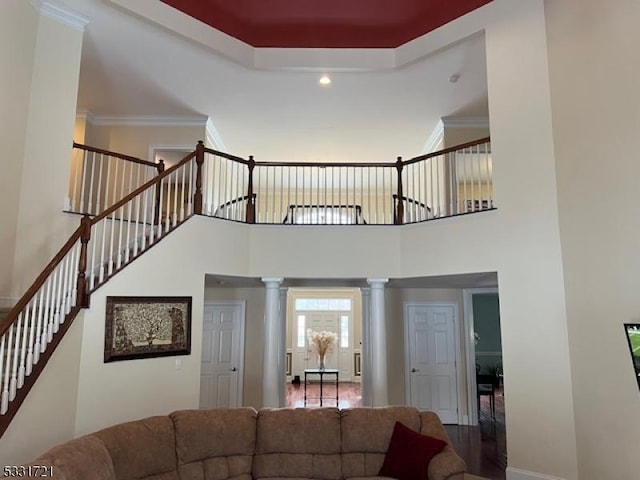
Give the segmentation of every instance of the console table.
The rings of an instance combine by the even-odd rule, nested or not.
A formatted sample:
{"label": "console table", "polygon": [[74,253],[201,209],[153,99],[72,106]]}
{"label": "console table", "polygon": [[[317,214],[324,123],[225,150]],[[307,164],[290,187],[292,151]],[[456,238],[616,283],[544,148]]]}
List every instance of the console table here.
{"label": "console table", "polygon": [[320,401],[320,406],[323,407],[323,402],[324,394],[323,396],[324,375],[335,375],[335,379],[336,393],[335,395],[336,407],[339,405],[338,401],[339,397],[338,393],[339,373],[339,369],[325,369],[314,368],[310,369],[304,369],[304,405],[306,408],[307,402],[307,389],[308,377],[314,375],[319,375],[320,393],[319,397],[309,397],[309,399],[314,398],[318,398]]}

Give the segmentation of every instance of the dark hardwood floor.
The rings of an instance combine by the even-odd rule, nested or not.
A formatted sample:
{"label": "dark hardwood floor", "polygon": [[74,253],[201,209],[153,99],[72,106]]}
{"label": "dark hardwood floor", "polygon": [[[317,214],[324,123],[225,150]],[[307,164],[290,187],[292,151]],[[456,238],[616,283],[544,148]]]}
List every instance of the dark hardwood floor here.
{"label": "dark hardwood floor", "polygon": [[488,397],[481,397],[481,406],[478,426],[445,425],[446,429],[454,448],[467,464],[467,471],[472,474],[482,476],[492,480],[505,480],[506,476],[505,471],[507,463],[507,455],[504,406],[504,396],[501,388],[496,392],[495,419],[491,416]]}
{"label": "dark hardwood floor", "polygon": [[[467,471],[472,474],[480,476],[493,480],[505,480],[506,456],[506,439],[505,430],[504,399],[501,388],[496,395],[496,409],[495,420],[491,417],[488,398],[482,396],[479,426],[468,426],[446,425],[445,428],[455,449],[467,464]],[[361,383],[340,382],[339,387],[339,408],[343,409],[361,406]],[[304,384],[294,385],[287,383],[286,390],[286,407],[291,408],[304,407]],[[320,407],[319,399],[309,397],[319,397],[319,384],[315,382],[307,385],[307,407]],[[335,385],[328,382],[323,385],[323,406],[336,406],[335,395]]]}

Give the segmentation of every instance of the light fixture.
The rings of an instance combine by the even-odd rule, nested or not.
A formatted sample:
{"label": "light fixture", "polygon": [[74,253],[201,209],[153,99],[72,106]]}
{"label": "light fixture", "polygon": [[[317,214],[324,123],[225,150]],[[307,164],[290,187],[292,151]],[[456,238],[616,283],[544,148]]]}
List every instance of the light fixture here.
{"label": "light fixture", "polygon": [[329,76],[325,74],[321,76],[319,80],[319,84],[323,86],[327,86],[331,84],[331,80]]}

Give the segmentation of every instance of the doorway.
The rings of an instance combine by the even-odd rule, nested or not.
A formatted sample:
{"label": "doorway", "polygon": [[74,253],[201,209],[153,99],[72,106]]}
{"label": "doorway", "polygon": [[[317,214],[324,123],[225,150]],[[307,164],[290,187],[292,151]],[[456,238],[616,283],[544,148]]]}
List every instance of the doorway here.
{"label": "doorway", "polygon": [[[287,361],[285,400],[285,407],[304,407],[304,369],[318,368],[318,358],[309,342],[309,332],[333,332],[337,338],[325,360],[325,368],[339,370],[339,395],[338,408],[347,408],[361,406],[361,373],[360,369],[362,320],[361,291],[356,288],[328,288],[324,289],[302,288],[289,288],[287,295],[286,349]],[[319,386],[310,381],[308,385],[308,397],[318,396],[309,392]],[[307,406],[315,406],[315,404],[307,402]]]}
{"label": "doorway", "polygon": [[456,364],[459,348],[457,337],[457,308],[455,304],[410,303],[405,305],[405,332],[406,356],[405,367],[407,403],[421,410],[428,410],[437,413],[444,424],[458,424],[458,373]]}
{"label": "doorway", "polygon": [[482,443],[482,454],[503,471],[507,464],[507,452],[505,402],[502,351],[501,325],[498,288],[473,288],[463,290],[465,317],[465,336],[467,340],[467,381],[469,394],[469,423],[478,430]]}
{"label": "doorway", "polygon": [[227,302],[205,303],[203,319],[203,329],[201,363],[200,408],[233,408],[241,406],[243,402],[245,309],[245,301],[241,302]]}

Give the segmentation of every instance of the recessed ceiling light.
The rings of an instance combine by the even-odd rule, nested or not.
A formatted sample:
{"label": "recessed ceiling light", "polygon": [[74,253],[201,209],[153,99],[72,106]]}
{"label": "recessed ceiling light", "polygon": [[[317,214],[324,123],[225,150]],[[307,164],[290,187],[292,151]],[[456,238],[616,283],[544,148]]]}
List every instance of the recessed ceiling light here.
{"label": "recessed ceiling light", "polygon": [[329,76],[325,74],[319,80],[319,84],[323,86],[327,86],[331,84],[331,80]]}

